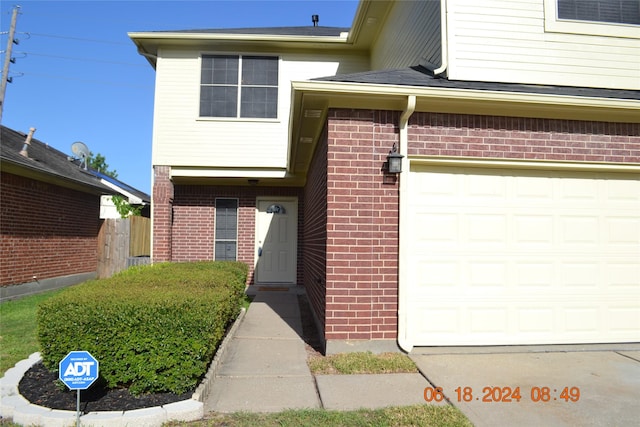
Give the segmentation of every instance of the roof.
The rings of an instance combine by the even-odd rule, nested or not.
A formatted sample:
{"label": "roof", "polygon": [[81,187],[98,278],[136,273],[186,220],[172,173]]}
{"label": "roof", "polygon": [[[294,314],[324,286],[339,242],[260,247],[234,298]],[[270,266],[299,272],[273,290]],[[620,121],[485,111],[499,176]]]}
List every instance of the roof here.
{"label": "roof", "polygon": [[140,199],[143,204],[150,204],[150,195],[139,190],[115,178],[95,170],[91,169],[89,170],[104,182],[116,187],[116,190],[122,193],[128,193]]}
{"label": "roof", "polygon": [[429,70],[421,66],[415,66],[410,68],[370,71],[311,79],[317,81],[324,81],[391,85],[425,87],[436,87],[455,89],[466,89],[496,91],[504,91],[520,93],[530,93],[605,98],[640,100],[640,90],[624,90],[578,87],[490,82],[467,81],[451,80],[434,76]]}
{"label": "roof", "polygon": [[303,26],[297,26],[295,27],[273,27],[233,28],[203,29],[193,29],[169,31],[154,31],[151,33],[183,33],[206,34],[234,34],[257,35],[273,35],[296,36],[309,36],[330,37],[332,36],[339,37],[342,33],[349,32],[350,28],[346,27]]}
{"label": "roof", "polygon": [[1,147],[0,154],[0,160],[2,164],[2,170],[36,179],[54,183],[58,185],[75,188],[87,192],[102,194],[113,194],[112,190],[102,184],[96,176],[84,170],[75,162],[70,161],[66,154],[35,138],[32,139],[28,148],[28,157],[19,154],[24,145],[27,134],[6,127],[1,125],[0,142]]}

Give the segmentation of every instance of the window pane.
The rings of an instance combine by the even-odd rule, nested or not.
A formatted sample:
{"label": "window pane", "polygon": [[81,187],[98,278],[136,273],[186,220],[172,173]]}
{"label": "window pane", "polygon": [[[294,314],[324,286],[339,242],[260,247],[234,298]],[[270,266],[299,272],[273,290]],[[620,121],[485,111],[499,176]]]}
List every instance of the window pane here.
{"label": "window pane", "polygon": [[202,56],[201,84],[232,84],[234,85],[238,83],[238,76],[239,58],[236,56],[226,56],[218,55],[214,56]]}
{"label": "window pane", "polygon": [[219,86],[201,86],[200,116],[213,117],[237,117],[237,87]]}
{"label": "window pane", "polygon": [[278,86],[278,58],[270,57],[266,57],[244,56],[242,66],[242,85],[265,85]]}
{"label": "window pane", "polygon": [[236,260],[237,236],[237,209],[238,203],[237,199],[216,199],[215,222],[215,243],[214,248],[215,260]]}
{"label": "window pane", "polygon": [[236,242],[221,242],[215,241],[215,261],[236,261]]}
{"label": "window pane", "polygon": [[277,118],[277,100],[278,92],[277,88],[267,87],[245,87],[242,89],[241,112],[241,117],[254,118]]}
{"label": "window pane", "polygon": [[618,23],[629,24],[640,24],[640,1],[636,0],[557,0],[558,19],[563,19]]}

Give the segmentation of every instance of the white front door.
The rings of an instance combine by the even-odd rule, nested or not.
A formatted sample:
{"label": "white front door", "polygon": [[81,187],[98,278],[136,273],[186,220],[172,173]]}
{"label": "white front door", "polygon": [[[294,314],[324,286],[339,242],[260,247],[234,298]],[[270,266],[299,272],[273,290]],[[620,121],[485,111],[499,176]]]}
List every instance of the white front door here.
{"label": "white front door", "polygon": [[297,259],[297,222],[298,212],[296,198],[284,198],[282,199],[257,199],[256,242],[256,283],[279,283],[296,284]]}

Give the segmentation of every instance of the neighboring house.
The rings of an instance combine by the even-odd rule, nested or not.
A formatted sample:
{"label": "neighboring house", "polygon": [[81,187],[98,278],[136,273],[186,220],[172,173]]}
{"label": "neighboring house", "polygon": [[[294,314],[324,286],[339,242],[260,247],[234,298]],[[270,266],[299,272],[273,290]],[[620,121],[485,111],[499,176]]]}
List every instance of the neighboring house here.
{"label": "neighboring house", "polygon": [[[138,190],[119,180],[113,177],[94,170],[91,172],[97,176],[102,184],[112,189],[128,204],[135,208],[139,208],[141,216],[150,218],[150,196],[142,191]],[[102,195],[100,203],[100,219],[115,218],[121,218],[122,216],[115,205],[112,195]]]}
{"label": "neighboring house", "polygon": [[[153,257],[154,261],[239,260],[252,266],[250,285],[295,284],[305,286],[329,353],[348,350],[427,346],[605,343],[637,341],[640,333],[640,12],[635,2],[600,1],[591,9],[571,0],[476,1],[362,1],[350,29],[317,27],[261,28],[130,33],[130,37],[156,70],[153,152]],[[402,157],[402,173],[390,173],[384,165],[393,146]]]}
{"label": "neighboring house", "polygon": [[130,187],[122,183],[121,188],[114,189],[113,185],[105,185],[105,178],[91,169],[85,170],[79,162],[33,137],[33,133],[27,134],[1,126],[0,149],[0,300],[74,284],[96,277],[99,258],[98,238],[102,222],[100,218],[100,197],[120,194],[127,198]]}

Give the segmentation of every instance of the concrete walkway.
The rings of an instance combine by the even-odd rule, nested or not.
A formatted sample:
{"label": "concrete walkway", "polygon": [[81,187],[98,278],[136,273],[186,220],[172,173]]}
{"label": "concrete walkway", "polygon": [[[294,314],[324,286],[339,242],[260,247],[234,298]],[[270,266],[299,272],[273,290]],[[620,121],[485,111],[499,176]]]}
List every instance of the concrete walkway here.
{"label": "concrete walkway", "polygon": [[222,358],[208,396],[204,403],[205,413],[212,411],[227,413],[237,411],[266,412],[276,412],[288,409],[319,408],[342,410],[365,408],[377,408],[396,405],[424,404],[423,391],[429,384],[421,374],[352,375],[320,375],[313,377],[306,363],[307,353],[303,337],[298,298],[299,288],[272,288],[272,291],[258,291]]}
{"label": "concrete walkway", "polygon": [[[477,426],[513,425],[524,426],[616,426],[640,425],[640,344],[533,347],[417,348],[409,355],[419,367],[421,374],[349,375],[311,375],[306,363],[307,354],[303,337],[297,293],[304,291],[297,288],[272,288],[272,291],[259,290],[222,357],[208,397],[204,402],[204,412],[275,412],[293,408],[323,408],[333,410],[346,410],[424,404],[424,387],[441,387],[448,401],[459,409]],[[520,399],[501,399],[509,387],[513,392],[518,387]]]}

